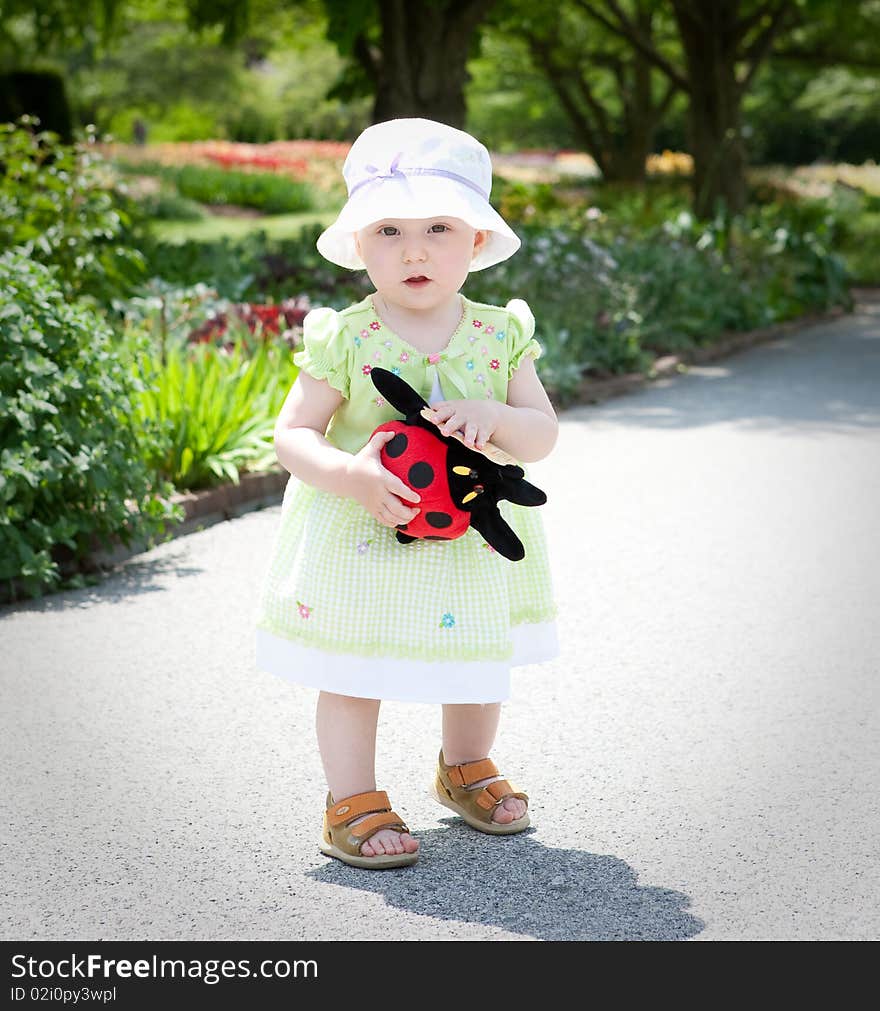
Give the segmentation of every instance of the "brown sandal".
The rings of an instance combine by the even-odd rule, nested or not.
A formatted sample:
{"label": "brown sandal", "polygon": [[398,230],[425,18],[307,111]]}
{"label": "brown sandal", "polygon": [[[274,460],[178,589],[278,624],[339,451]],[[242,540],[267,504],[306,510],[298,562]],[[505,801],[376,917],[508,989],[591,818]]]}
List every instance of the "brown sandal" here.
{"label": "brown sandal", "polygon": [[[324,854],[335,857],[350,865],[363,868],[384,869],[416,863],[419,853],[383,854],[372,856],[362,856],[360,852],[362,844],[383,828],[409,834],[409,829],[400,817],[392,811],[387,793],[383,791],[368,791],[348,797],[334,803],[328,791],[321,840],[318,846]],[[371,815],[356,825],[349,827],[351,821],[365,814]]]}
{"label": "brown sandal", "polygon": [[496,807],[506,799],[512,797],[528,802],[527,794],[516,791],[505,778],[488,784],[481,790],[466,788],[479,781],[500,774],[493,760],[487,758],[453,766],[446,765],[441,747],[438,762],[438,767],[433,786],[433,795],[442,804],[463,818],[468,825],[482,832],[493,834],[512,834],[524,830],[530,823],[528,811],[520,818],[506,824],[494,822],[492,817]]}

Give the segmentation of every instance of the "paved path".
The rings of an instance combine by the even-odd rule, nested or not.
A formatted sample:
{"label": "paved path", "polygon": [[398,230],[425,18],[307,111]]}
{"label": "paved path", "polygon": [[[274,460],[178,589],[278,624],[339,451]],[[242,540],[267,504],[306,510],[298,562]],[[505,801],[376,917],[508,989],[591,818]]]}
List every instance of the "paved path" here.
{"label": "paved path", "polygon": [[132,559],[103,585],[0,611],[2,737],[3,938],[121,939],[539,938],[880,938],[880,790],[880,310],[876,307],[778,340],[626,397],[564,413],[557,451],[532,472],[551,497],[546,509],[560,603],[563,656],[551,664],[517,670],[495,757],[506,773],[531,792],[534,830],[512,839],[489,839],[466,829],[426,795],[440,734],[438,707],[387,703],[379,728],[379,781],[422,839],[422,859],[416,867],[389,873],[358,872],[322,857],[315,847],[324,789],[313,737],[313,696],[257,671],[252,662],[251,610],[280,509],[260,511],[177,540]]}

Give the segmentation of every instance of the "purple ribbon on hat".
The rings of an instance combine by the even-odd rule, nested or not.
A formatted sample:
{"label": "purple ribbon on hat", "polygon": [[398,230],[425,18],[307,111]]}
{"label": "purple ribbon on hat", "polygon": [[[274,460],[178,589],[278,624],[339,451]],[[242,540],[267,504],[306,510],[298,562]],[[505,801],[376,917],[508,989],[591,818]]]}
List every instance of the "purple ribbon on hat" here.
{"label": "purple ribbon on hat", "polygon": [[370,175],[353,186],[349,192],[349,198],[359,189],[366,184],[384,179],[398,178],[402,179],[410,175],[431,175],[445,177],[461,183],[475,191],[488,202],[489,194],[471,180],[459,174],[438,168],[427,168],[411,167],[404,169],[397,167],[404,151],[399,151],[394,157],[387,171],[382,172],[375,166],[365,164],[364,168]]}

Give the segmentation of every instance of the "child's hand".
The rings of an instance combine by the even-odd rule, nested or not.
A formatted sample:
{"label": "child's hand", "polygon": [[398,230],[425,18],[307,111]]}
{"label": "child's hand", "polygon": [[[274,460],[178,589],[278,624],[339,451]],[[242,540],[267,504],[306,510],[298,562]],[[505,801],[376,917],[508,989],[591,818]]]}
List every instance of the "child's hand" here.
{"label": "child's hand", "polygon": [[447,436],[457,431],[461,431],[466,445],[470,448],[482,449],[491,438],[500,422],[501,416],[500,404],[493,400],[460,399],[439,402],[431,406],[435,415],[430,419],[438,425],[442,434]]}
{"label": "child's hand", "polygon": [[380,449],[396,435],[394,431],[385,430],[375,433],[364,447],[352,457],[348,465],[348,494],[355,499],[381,524],[392,527],[410,522],[420,510],[406,505],[401,498],[420,503],[420,496],[395,475],[385,468],[381,461]]}

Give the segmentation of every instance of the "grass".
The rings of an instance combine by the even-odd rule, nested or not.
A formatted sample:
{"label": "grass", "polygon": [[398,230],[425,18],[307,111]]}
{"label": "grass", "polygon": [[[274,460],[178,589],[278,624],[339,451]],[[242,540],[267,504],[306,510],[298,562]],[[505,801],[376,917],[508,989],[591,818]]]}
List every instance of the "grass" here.
{"label": "grass", "polygon": [[178,244],[190,240],[207,242],[223,238],[238,239],[253,232],[264,231],[272,238],[293,238],[301,228],[312,223],[319,223],[325,228],[335,220],[337,213],[312,211],[277,215],[264,215],[249,217],[234,217],[218,215],[211,215],[200,221],[154,221],[151,226],[152,231],[161,241]]}

